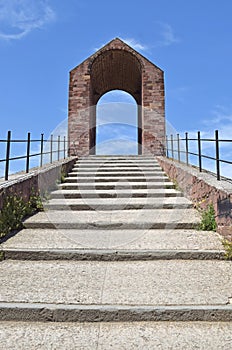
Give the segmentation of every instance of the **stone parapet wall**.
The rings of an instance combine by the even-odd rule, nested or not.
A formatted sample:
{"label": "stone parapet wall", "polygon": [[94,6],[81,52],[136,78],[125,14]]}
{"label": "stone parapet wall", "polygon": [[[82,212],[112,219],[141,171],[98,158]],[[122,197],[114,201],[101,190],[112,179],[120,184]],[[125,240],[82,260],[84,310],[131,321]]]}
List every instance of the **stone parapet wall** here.
{"label": "stone parapet wall", "polygon": [[18,196],[22,198],[26,201],[28,201],[31,195],[40,193],[41,195],[52,190],[56,188],[57,181],[60,181],[61,174],[66,174],[71,170],[75,163],[77,158],[71,157],[64,160],[53,162],[55,163],[45,165],[41,168],[33,169],[27,174],[18,174],[12,175],[11,180],[0,183],[0,209],[1,209],[5,198],[9,196],[14,195]]}
{"label": "stone parapet wall", "polygon": [[216,219],[218,226],[218,232],[228,238],[232,238],[232,183],[223,180],[221,181],[217,181],[216,177],[209,173],[201,172],[201,173],[195,168],[169,159],[165,157],[157,157],[158,162],[169,178],[178,184],[178,186],[185,196],[191,200],[197,208],[205,210],[209,204],[213,204],[216,215]]}

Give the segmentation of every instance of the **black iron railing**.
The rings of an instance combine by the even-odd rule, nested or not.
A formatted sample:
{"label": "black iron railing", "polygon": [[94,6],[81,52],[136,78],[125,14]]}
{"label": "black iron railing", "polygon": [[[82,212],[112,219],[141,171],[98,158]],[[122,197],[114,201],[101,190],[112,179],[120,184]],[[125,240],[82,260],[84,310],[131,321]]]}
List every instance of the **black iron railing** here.
{"label": "black iron railing", "polygon": [[[0,140],[0,148],[5,147],[5,158],[0,159],[0,165],[1,163],[5,164],[4,169],[4,176],[5,180],[8,180],[10,172],[10,166],[13,161],[25,160],[24,170],[27,174],[30,169],[31,158],[37,158],[37,166],[42,167],[44,164],[51,163],[56,160],[65,159],[67,156],[68,142],[65,136],[57,136],[55,139],[52,134],[48,140],[44,139],[44,134],[41,134],[41,139],[32,139],[29,131],[26,139],[12,139],[12,135],[11,131],[8,131],[6,139]],[[21,144],[25,145],[25,151],[24,155],[12,155],[11,149],[14,144]],[[32,152],[32,145],[36,145],[37,151]]]}
{"label": "black iron railing", "polygon": [[[217,180],[221,180],[221,165],[226,164],[231,165],[231,178],[232,176],[232,162],[228,160],[220,158],[220,151],[222,144],[230,143],[232,148],[232,139],[219,139],[219,133],[216,129],[214,138],[202,138],[199,130],[196,138],[189,137],[189,135],[186,131],[185,136],[181,138],[180,134],[174,135],[166,136],[166,157],[178,160],[179,162],[183,162],[189,165],[197,166],[200,172],[205,171],[210,172],[216,175]],[[214,166],[215,170],[213,171],[203,167],[203,161],[206,159],[214,162]],[[204,146],[211,144],[210,145],[210,150],[209,154],[204,154]],[[195,157],[195,161],[190,161]]]}

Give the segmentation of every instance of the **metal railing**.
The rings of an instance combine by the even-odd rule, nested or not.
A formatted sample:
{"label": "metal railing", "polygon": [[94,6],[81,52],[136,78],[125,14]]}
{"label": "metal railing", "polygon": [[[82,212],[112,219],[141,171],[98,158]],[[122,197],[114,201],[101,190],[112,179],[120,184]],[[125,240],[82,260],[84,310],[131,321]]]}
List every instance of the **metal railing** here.
{"label": "metal railing", "polygon": [[[219,134],[218,130],[215,130],[215,137],[211,139],[209,138],[202,138],[200,130],[197,133],[197,137],[195,138],[189,137],[189,135],[186,131],[185,137],[181,138],[179,133],[174,138],[173,134],[169,136],[166,136],[166,157],[178,160],[179,162],[183,162],[189,165],[197,166],[200,172],[205,171],[212,173],[217,176],[217,180],[221,180],[221,164],[227,164],[232,165],[232,162],[228,160],[220,158],[220,149],[221,145],[227,143],[231,143],[232,148],[232,139],[219,139]],[[210,160],[214,162],[215,166],[215,171],[211,171],[207,169],[203,168],[203,160],[205,159]],[[210,153],[214,152],[215,156],[203,154],[203,145],[211,143]],[[195,163],[190,161],[190,156],[191,158],[195,157],[197,158]],[[231,178],[232,176],[232,166],[231,168]],[[231,179],[228,180],[232,181]]]}
{"label": "metal railing", "polygon": [[[10,166],[13,161],[21,160],[25,160],[24,170],[27,174],[30,169],[30,164],[31,158],[38,158],[38,162],[37,166],[41,167],[45,164],[51,163],[56,160],[64,159],[67,157],[68,143],[65,136],[58,136],[55,138],[51,134],[50,139],[46,140],[44,138],[44,134],[41,134],[41,139],[32,139],[29,131],[26,139],[12,139],[12,135],[11,131],[8,131],[6,139],[0,139],[0,148],[3,143],[5,147],[5,158],[0,159],[0,165],[1,163],[5,164],[4,175],[4,179],[7,180],[9,179],[10,170]],[[13,144],[25,144],[25,151],[24,155],[17,155],[13,156],[11,151]],[[32,152],[32,144],[37,144],[38,151]]]}

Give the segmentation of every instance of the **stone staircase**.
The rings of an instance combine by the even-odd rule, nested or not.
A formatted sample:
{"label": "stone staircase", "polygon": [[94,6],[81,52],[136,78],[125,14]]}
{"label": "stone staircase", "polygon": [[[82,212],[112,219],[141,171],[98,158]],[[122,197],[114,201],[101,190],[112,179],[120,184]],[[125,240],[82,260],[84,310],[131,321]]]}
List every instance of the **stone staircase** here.
{"label": "stone staircase", "polygon": [[232,262],[223,261],[224,254],[220,238],[217,233],[197,231],[200,218],[199,213],[167,177],[153,157],[137,156],[90,156],[80,159],[66,179],[44,204],[45,211],[38,213],[25,221],[23,230],[1,246],[6,258],[0,265],[0,349],[179,349],[232,349],[232,283],[231,274]]}

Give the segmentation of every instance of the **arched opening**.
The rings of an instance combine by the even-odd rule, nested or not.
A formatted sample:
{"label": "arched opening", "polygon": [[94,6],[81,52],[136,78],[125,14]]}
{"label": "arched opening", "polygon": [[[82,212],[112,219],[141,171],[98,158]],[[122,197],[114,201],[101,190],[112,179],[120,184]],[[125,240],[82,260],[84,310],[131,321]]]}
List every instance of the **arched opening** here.
{"label": "arched opening", "polygon": [[114,90],[105,94],[99,99],[96,110],[96,155],[138,155],[138,106],[134,98],[127,92],[120,90]]}
{"label": "arched opening", "polygon": [[[141,64],[137,57],[130,52],[125,50],[119,50],[115,49],[101,52],[101,54],[95,57],[90,66],[90,101],[92,108],[90,118],[89,146],[90,150],[90,154],[94,154],[99,153],[99,149],[97,149],[97,132],[96,128],[97,124],[96,117],[97,119],[97,105],[101,98],[107,93],[120,90],[129,95],[133,98],[133,105],[141,106],[142,98],[142,69]],[[141,108],[139,106],[136,111],[137,117],[135,125],[137,129],[136,134],[137,149],[132,152],[135,154],[141,154],[142,134],[142,121]],[[119,106],[115,107],[116,111]]]}

